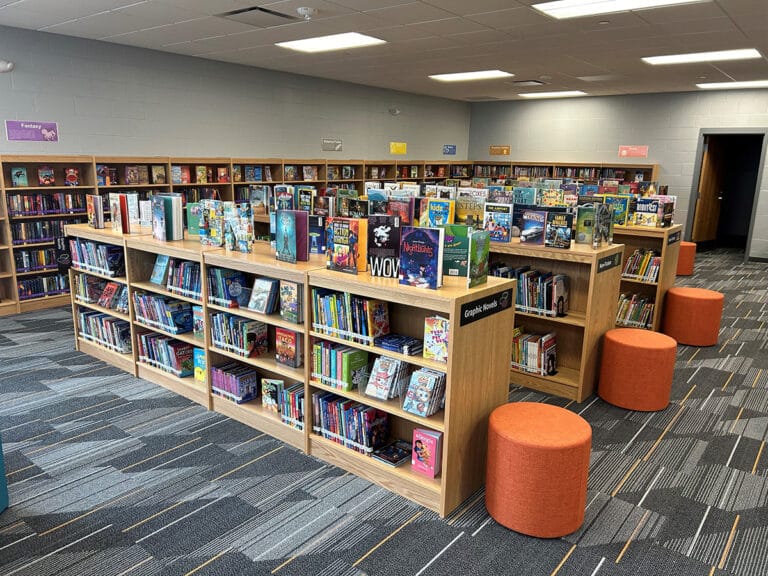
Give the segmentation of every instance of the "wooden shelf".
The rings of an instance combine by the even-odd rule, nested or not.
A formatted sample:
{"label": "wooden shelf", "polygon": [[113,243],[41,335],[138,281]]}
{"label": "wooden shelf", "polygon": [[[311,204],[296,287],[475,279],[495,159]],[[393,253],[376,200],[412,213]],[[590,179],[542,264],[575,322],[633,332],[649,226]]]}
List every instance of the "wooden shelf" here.
{"label": "wooden shelf", "polygon": [[545,320],[554,323],[559,323],[573,326],[582,327],[586,326],[586,316],[584,312],[569,311],[567,315],[562,317],[558,317],[548,316],[524,312],[516,309],[516,316],[520,318],[529,318],[535,320]]}
{"label": "wooden shelf", "polygon": [[121,184],[99,185],[98,188],[100,193],[107,193],[112,190],[120,191],[139,189],[167,188],[171,185],[167,183],[163,184],[156,184],[145,183],[141,184]]}
{"label": "wooden shelf", "polygon": [[151,228],[147,227],[143,228],[139,226],[136,231],[129,234],[124,234],[115,230],[109,224],[107,227],[99,229],[92,227],[86,223],[80,223],[78,224],[69,224],[65,225],[65,235],[72,236],[87,240],[123,246],[126,238],[142,235],[151,235]]}
{"label": "wooden shelf", "polygon": [[126,276],[111,276],[98,272],[86,270],[73,265],[71,268],[75,272],[101,278],[109,281],[113,281],[122,284],[127,284],[128,282]]}
{"label": "wooden shelf", "polygon": [[208,310],[229,313],[241,317],[259,321],[270,325],[282,327],[302,334],[305,332],[303,324],[298,324],[284,320],[277,314],[265,315],[246,308],[229,308],[209,303],[207,305]]}
{"label": "wooden shelf", "polygon": [[170,297],[171,298],[195,304],[202,305],[202,299],[191,298],[189,297],[177,294],[168,290],[164,287],[148,282],[133,281],[131,285],[133,289],[138,289]]}
{"label": "wooden shelf", "polygon": [[[96,186],[86,185],[71,186],[67,185],[53,185],[51,186],[38,186],[14,187],[6,188],[6,192],[29,191],[39,192],[51,190],[52,191],[79,190],[93,190]],[[8,164],[7,157],[3,156],[3,163]]]}
{"label": "wooden shelf", "polygon": [[53,218],[81,217],[86,217],[88,213],[84,212],[77,212],[75,213],[62,213],[48,214],[34,215],[14,216],[10,216],[11,220],[31,220]]}
{"label": "wooden shelf", "polygon": [[131,374],[135,375],[136,371],[133,355],[118,352],[110,349],[84,337],[78,335],[77,340],[77,347],[79,351],[101,360]]}
{"label": "wooden shelf", "polygon": [[74,300],[74,304],[79,307],[87,308],[89,309],[107,314],[116,318],[130,322],[130,318],[127,313],[123,313],[101,306],[97,304],[89,303],[83,301],[79,299],[75,296],[73,296]]}
{"label": "wooden shelf", "polygon": [[261,431],[301,450],[306,450],[304,435],[304,431],[296,429],[282,422],[279,415],[264,409],[261,404],[256,400],[242,404],[238,404],[230,400],[214,394],[212,398],[212,409],[222,414]]}
{"label": "wooden shelf", "polygon": [[295,368],[278,363],[275,359],[274,355],[274,351],[269,351],[261,356],[253,357],[243,357],[236,353],[219,348],[212,343],[209,347],[211,352],[236,360],[254,367],[274,373],[297,382],[303,382],[305,379],[305,374],[304,367]]}
{"label": "wooden shelf", "polygon": [[207,408],[210,408],[210,396],[207,389],[198,382],[196,382],[192,376],[181,378],[163,370],[138,361],[136,364],[137,368],[137,376],[160,385],[174,392]]}
{"label": "wooden shelf", "polygon": [[70,302],[70,294],[68,293],[29,299],[19,300],[19,312],[24,312],[49,308],[51,307],[62,306]]}
{"label": "wooden shelf", "polygon": [[193,334],[193,332],[188,332],[176,334],[166,329],[155,326],[142,322],[138,317],[134,319],[134,324],[139,327],[158,333],[162,334],[175,339],[192,345],[198,347],[203,347],[205,343],[204,339],[196,338]]}
{"label": "wooden shelf", "polygon": [[56,243],[53,241],[47,241],[45,242],[30,243],[20,244],[13,244],[13,249],[19,249],[39,247],[46,246],[52,246]]}

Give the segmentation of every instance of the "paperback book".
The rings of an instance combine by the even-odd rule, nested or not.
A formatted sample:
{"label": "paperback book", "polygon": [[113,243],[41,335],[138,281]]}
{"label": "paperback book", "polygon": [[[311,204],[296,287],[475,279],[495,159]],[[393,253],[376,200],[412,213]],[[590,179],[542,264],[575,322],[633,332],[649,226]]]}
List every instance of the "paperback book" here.
{"label": "paperback book", "polygon": [[276,215],[276,256],[277,260],[293,263],[300,261],[307,261],[309,257],[308,228],[308,212],[299,210],[277,210]]}
{"label": "paperback book", "polygon": [[571,239],[573,223],[573,215],[569,213],[547,212],[546,227],[544,239],[544,245],[550,247],[568,249],[571,245]]}
{"label": "paperback book", "polygon": [[445,232],[443,228],[415,227],[406,226],[402,228],[400,248],[400,284],[423,288],[436,289],[442,285],[443,247],[443,241]]}
{"label": "paperback book", "polygon": [[539,210],[525,210],[522,215],[522,225],[520,241],[529,245],[544,245],[544,234],[546,222],[547,212]]}
{"label": "paperback book", "polygon": [[367,269],[367,228],[368,220],[363,218],[357,219],[353,218],[333,217],[328,219],[326,231],[326,243],[327,265],[328,269],[354,274]]}
{"label": "paperback book", "polygon": [[491,242],[507,243],[511,242],[511,231],[512,225],[513,205],[504,203],[486,202],[484,210],[484,218],[483,229],[489,232],[489,237]]}
{"label": "paperback book", "polygon": [[382,215],[370,215],[368,219],[368,234],[367,238],[368,246],[368,260],[370,275],[376,277],[399,278],[400,239],[401,235],[400,217],[396,216]]}

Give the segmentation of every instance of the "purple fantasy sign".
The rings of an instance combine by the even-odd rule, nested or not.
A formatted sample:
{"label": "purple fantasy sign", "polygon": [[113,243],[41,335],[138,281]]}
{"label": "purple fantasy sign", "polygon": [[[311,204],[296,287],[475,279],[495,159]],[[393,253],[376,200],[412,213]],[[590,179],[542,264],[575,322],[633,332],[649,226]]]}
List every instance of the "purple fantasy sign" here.
{"label": "purple fantasy sign", "polygon": [[6,126],[7,140],[12,141],[35,141],[58,142],[58,127],[56,122],[24,121],[6,120]]}

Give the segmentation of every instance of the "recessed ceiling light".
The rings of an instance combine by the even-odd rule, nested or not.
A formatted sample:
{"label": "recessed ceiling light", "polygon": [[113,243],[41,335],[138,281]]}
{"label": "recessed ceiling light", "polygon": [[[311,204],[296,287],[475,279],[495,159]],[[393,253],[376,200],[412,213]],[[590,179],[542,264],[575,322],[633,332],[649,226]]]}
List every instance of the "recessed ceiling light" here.
{"label": "recessed ceiling light", "polygon": [[520,93],[517,95],[526,98],[552,98],[573,97],[584,96],[589,95],[582,91],[556,91],[554,92],[542,92],[524,93]]}
{"label": "recessed ceiling light", "polygon": [[514,74],[499,70],[484,70],[480,71],[429,75],[431,79],[443,82],[450,82],[473,81],[499,78],[510,77],[514,76]]}
{"label": "recessed ceiling light", "polygon": [[729,50],[681,54],[647,57],[641,59],[648,64],[659,65],[690,63],[750,59],[762,58],[761,54],[755,49],[739,49],[735,50]]}
{"label": "recessed ceiling light", "polygon": [[558,0],[558,1],[535,4],[532,7],[554,18],[562,19],[635,10],[700,2],[706,0]]}
{"label": "recessed ceiling light", "polygon": [[761,88],[768,88],[768,80],[756,80],[754,81],[742,81],[710,83],[703,83],[697,84],[697,87],[703,89],[738,89]]}
{"label": "recessed ceiling light", "polygon": [[314,53],[378,45],[386,43],[387,41],[354,32],[349,32],[300,40],[275,43],[277,46],[306,53]]}

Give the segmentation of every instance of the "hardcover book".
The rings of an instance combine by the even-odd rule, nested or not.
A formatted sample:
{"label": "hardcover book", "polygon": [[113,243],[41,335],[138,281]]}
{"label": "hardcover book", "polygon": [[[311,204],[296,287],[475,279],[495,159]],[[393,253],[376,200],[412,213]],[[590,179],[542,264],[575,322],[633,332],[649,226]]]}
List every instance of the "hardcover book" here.
{"label": "hardcover book", "polygon": [[332,270],[355,274],[359,271],[365,271],[367,267],[367,219],[334,217],[328,219],[326,234],[327,267]]}
{"label": "hardcover book", "polygon": [[198,238],[199,234],[200,226],[201,208],[199,203],[195,202],[191,203],[187,203],[186,207],[187,213],[187,223],[188,235],[192,238]]}
{"label": "hardcover book", "polygon": [[300,186],[296,188],[297,205],[297,209],[312,213],[315,199],[317,193],[315,188],[310,186]]}
{"label": "hardcover book", "polygon": [[86,195],[86,208],[88,223],[91,227],[98,229],[104,229],[104,211],[102,198],[101,196],[89,194],[90,195]]}
{"label": "hardcover book", "polygon": [[584,204],[577,207],[575,231],[575,242],[578,244],[587,244],[591,245],[593,241],[593,234],[595,218],[595,206],[591,204]]}
{"label": "hardcover book", "polygon": [[267,208],[269,200],[269,185],[249,185],[248,190],[253,213],[254,216],[259,215],[267,215]]}
{"label": "hardcover book", "polygon": [[436,289],[442,285],[443,245],[444,232],[443,228],[411,227],[402,227],[400,249],[400,284],[424,288]]}
{"label": "hardcover book", "polygon": [[278,292],[280,283],[278,280],[270,278],[256,278],[254,282],[249,301],[248,308],[253,310],[262,314],[270,314],[274,313],[278,299]]}
{"label": "hardcover book", "polygon": [[199,201],[200,207],[199,234],[201,244],[209,246],[222,246],[224,242],[224,207],[221,200],[203,199]]}
{"label": "hardcover book", "polygon": [[399,278],[400,226],[400,218],[396,216],[382,215],[371,215],[368,219],[368,232],[367,241],[368,263],[371,276],[378,277]]}
{"label": "hardcover book", "polygon": [[445,226],[454,222],[455,202],[454,200],[442,198],[429,198],[427,205],[427,211],[426,226],[431,227]]}
{"label": "hardcover book", "polygon": [[511,236],[513,209],[513,205],[504,203],[486,202],[484,210],[484,214],[483,229],[489,232],[489,237],[491,242],[507,243],[511,241]]}
{"label": "hardcover book", "polygon": [[423,358],[434,360],[441,362],[447,362],[448,352],[448,343],[450,324],[449,319],[438,316],[425,317],[424,327]]}
{"label": "hardcover book", "polygon": [[64,185],[69,186],[80,186],[80,172],[78,167],[65,167],[64,170]]}
{"label": "hardcover book", "polygon": [[411,469],[416,472],[430,478],[435,478],[441,473],[442,447],[442,433],[427,429],[415,428],[413,432],[413,439],[411,463]]}
{"label": "hardcover book", "polygon": [[13,167],[10,169],[11,177],[11,183],[13,187],[27,187],[28,185],[27,171],[25,167]]}
{"label": "hardcover book", "polygon": [[522,215],[522,226],[520,240],[523,243],[530,245],[544,245],[544,233],[545,229],[547,212],[539,210],[525,210]]}
{"label": "hardcover book", "polygon": [[207,166],[203,165],[196,165],[195,168],[195,183],[208,183],[208,176],[207,178],[208,171]]}
{"label": "hardcover book", "polygon": [[182,170],[180,165],[171,165],[171,184],[182,184]]}
{"label": "hardcover book", "polygon": [[280,364],[295,368],[301,367],[303,361],[303,356],[301,348],[302,336],[297,332],[280,327],[275,327],[275,343],[276,361]]}
{"label": "hardcover book", "polygon": [[299,324],[303,323],[302,294],[302,285],[288,280],[280,280],[279,287],[279,309],[281,318],[287,321]]}
{"label": "hardcover book", "polygon": [[217,167],[217,182],[222,183],[228,183],[230,180],[229,175],[229,171],[228,167],[224,166],[222,167]]}
{"label": "hardcover book", "polygon": [[484,203],[482,200],[472,196],[461,195],[456,198],[456,223],[465,224],[474,227],[482,227],[484,216]]}
{"label": "hardcover book", "polygon": [[549,247],[569,249],[571,245],[571,239],[573,223],[573,215],[569,213],[551,212],[547,212],[546,227],[544,238],[544,245]]}
{"label": "hardcover book", "polygon": [[414,198],[410,197],[404,197],[400,198],[394,197],[390,197],[387,202],[386,213],[391,216],[396,216],[400,218],[400,222],[402,226],[408,226],[413,225],[414,211]]}
{"label": "hardcover book", "polygon": [[613,208],[613,226],[623,226],[627,225],[628,219],[630,198],[626,196],[610,195],[608,194],[603,196],[605,203]]}
{"label": "hardcover book", "polygon": [[154,184],[163,185],[167,183],[166,169],[166,165],[151,165],[151,182]]}
{"label": "hardcover book", "polygon": [[311,254],[325,254],[326,247],[325,244],[325,236],[326,224],[324,216],[311,214],[308,217],[309,250]]}
{"label": "hardcover book", "polygon": [[278,414],[280,410],[281,399],[284,387],[284,379],[261,378],[262,396],[262,405],[265,410]]}
{"label": "hardcover book", "polygon": [[300,210],[277,210],[276,215],[276,256],[277,260],[294,263],[298,261],[307,261],[309,257],[308,230],[308,213]]}
{"label": "hardcover book", "polygon": [[397,467],[408,462],[411,457],[412,452],[410,443],[403,440],[397,440],[373,451],[372,457],[390,466]]}
{"label": "hardcover book", "polygon": [[124,176],[123,180],[124,184],[131,185],[139,184],[139,173],[138,166],[132,165],[124,167]]}
{"label": "hardcover book", "polygon": [[599,247],[601,244],[604,239],[608,244],[613,244],[613,234],[614,212],[612,206],[604,203],[594,203],[595,213],[593,235],[593,247]]}
{"label": "hardcover book", "polygon": [[274,198],[275,204],[274,206],[275,210],[292,210],[296,209],[297,205],[294,188],[293,186],[283,185],[276,185],[274,188]]}
{"label": "hardcover book", "polygon": [[450,224],[442,227],[445,231],[444,238],[443,268],[444,274],[450,277],[462,277],[466,278],[468,274],[469,258],[469,251],[471,227],[463,224]]}
{"label": "hardcover book", "polygon": [[56,184],[55,180],[54,169],[50,166],[39,166],[38,169],[38,176],[39,186],[52,186]]}
{"label": "hardcover book", "polygon": [[468,287],[472,288],[487,282],[489,266],[490,240],[490,232],[483,230],[474,230],[470,235],[468,281]]}

